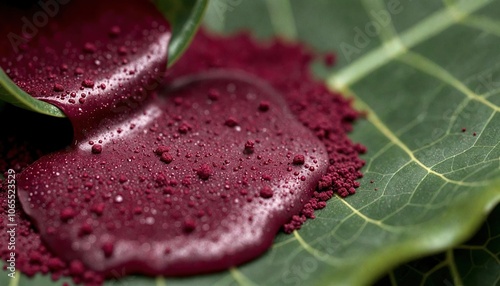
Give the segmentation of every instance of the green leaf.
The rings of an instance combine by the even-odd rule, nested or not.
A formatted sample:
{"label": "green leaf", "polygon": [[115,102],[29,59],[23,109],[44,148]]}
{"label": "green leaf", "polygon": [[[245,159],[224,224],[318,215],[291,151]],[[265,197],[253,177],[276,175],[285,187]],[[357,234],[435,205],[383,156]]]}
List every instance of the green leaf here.
{"label": "green leaf", "polygon": [[172,66],[180,57],[189,45],[197,30],[203,18],[204,12],[207,6],[208,0],[156,0],[155,2],[159,10],[162,12],[172,25],[172,36],[168,50],[168,67]]}
{"label": "green leaf", "polygon": [[[168,66],[172,66],[180,57],[191,41],[198,28],[203,16],[208,0],[191,0],[187,1],[157,0],[156,3],[158,7],[172,25],[172,36],[168,52]],[[58,108],[50,104],[34,98],[18,87],[6,74],[2,68],[0,68],[0,99],[22,108],[43,114],[59,117],[65,117],[64,113]]]}
{"label": "green leaf", "polygon": [[376,285],[389,285],[392,279],[394,285],[432,285],[434,284],[448,286],[464,284],[462,285],[497,285],[500,281],[500,261],[499,256],[500,252],[500,224],[498,224],[500,217],[500,207],[496,207],[490,215],[485,223],[472,239],[441,254],[413,261],[405,265],[399,267],[392,271],[389,276],[380,281]]}
{"label": "green leaf", "polygon": [[[473,236],[500,200],[500,86],[498,78],[500,72],[498,47],[500,43],[499,1],[488,0],[436,1],[387,0],[345,1],[317,0],[313,4],[309,1],[279,1],[283,9],[277,4],[269,5],[265,0],[241,1],[214,0],[207,16],[207,26],[216,28],[224,34],[247,27],[260,37],[268,37],[276,31],[288,31],[286,37],[293,34],[319,51],[337,51],[340,63],[332,70],[317,62],[312,69],[334,90],[339,90],[354,98],[357,107],[368,112],[367,118],[357,123],[351,138],[367,146],[365,174],[357,194],[346,199],[333,198],[325,209],[317,213],[317,218],[306,223],[301,230],[290,235],[278,234],[272,248],[260,258],[225,272],[191,277],[150,279],[132,276],[121,282],[110,281],[106,285],[368,285],[392,270],[391,279],[396,284],[414,284],[421,280],[406,279],[401,269],[415,268],[422,273],[430,273],[420,268],[434,267],[442,261],[448,263],[443,269],[449,276],[429,275],[424,285],[487,285],[491,281],[498,281],[498,262],[484,256],[485,249],[497,256],[500,246],[497,223],[498,211],[492,214],[489,240],[463,243]],[[370,23],[379,23],[379,32],[367,36],[363,45],[356,45],[357,30],[365,32]],[[445,254],[426,259],[418,268],[411,264],[397,268],[405,262],[437,253]],[[389,23],[383,21],[381,10],[392,16]],[[353,54],[346,53],[346,44],[355,47]],[[295,27],[280,27],[281,23],[292,23]],[[27,279],[23,277],[20,285],[31,285]],[[484,245],[484,241],[489,243],[479,250],[471,246]],[[388,11],[396,6],[398,13]]]}
{"label": "green leaf", "polygon": [[[368,146],[366,174],[357,195],[330,203],[315,221],[310,221],[292,238],[278,237],[275,247],[267,256],[239,268],[240,275],[231,275],[237,280],[244,276],[258,284],[301,284],[368,285],[395,266],[415,258],[450,249],[472,235],[500,198],[499,177],[500,125],[498,83],[494,82],[500,68],[494,64],[499,57],[495,48],[500,42],[499,23],[491,12],[499,9],[499,3],[494,1],[461,1],[444,3],[437,1],[324,1],[313,3],[291,1],[294,20],[299,38],[321,51],[334,50],[338,52],[340,67],[331,71],[317,63],[313,69],[324,79],[329,87],[355,97],[356,106],[368,112],[367,120],[356,125],[352,138]],[[244,27],[252,27],[250,11],[261,11],[267,4],[263,1],[246,2],[224,17],[223,33]],[[287,21],[269,21],[267,27],[259,26],[258,35],[265,36],[284,29],[274,26]],[[376,25],[379,33],[368,34],[367,29]],[[384,21],[389,14],[392,21]],[[362,37],[365,41],[356,43]]]}
{"label": "green leaf", "polygon": [[64,113],[58,108],[48,103],[36,99],[25,92],[21,89],[7,76],[2,68],[0,68],[0,99],[22,108],[26,109],[40,113],[56,117],[65,117]]}

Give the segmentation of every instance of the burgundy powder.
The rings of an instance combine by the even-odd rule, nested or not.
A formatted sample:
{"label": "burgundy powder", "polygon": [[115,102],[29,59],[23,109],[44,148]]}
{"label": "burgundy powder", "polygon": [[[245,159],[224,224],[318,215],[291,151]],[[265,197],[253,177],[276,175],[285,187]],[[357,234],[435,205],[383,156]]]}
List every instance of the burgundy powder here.
{"label": "burgundy powder", "polygon": [[[346,135],[358,115],[340,95],[329,92],[324,85],[313,80],[307,69],[313,55],[299,44],[286,44],[276,41],[265,47],[255,44],[249,35],[243,34],[229,38],[221,38],[201,32],[195,39],[190,49],[168,74],[168,90],[159,91],[161,95],[130,102],[129,95],[121,98],[126,104],[124,111],[105,116],[107,110],[100,107],[100,93],[76,92],[85,105],[90,97],[90,117],[72,108],[71,90],[65,99],[57,95],[72,85],[68,76],[65,82],[40,85],[39,96],[61,107],[72,120],[76,139],[86,139],[68,149],[43,157],[36,163],[31,162],[49,151],[31,141],[23,144],[23,129],[8,131],[0,142],[0,167],[21,170],[19,185],[23,206],[34,217],[38,232],[17,204],[18,237],[17,268],[28,275],[39,273],[52,273],[53,278],[71,275],[76,283],[101,284],[105,275],[112,276],[116,273],[139,272],[149,274],[190,274],[223,269],[248,260],[268,249],[279,226],[287,233],[300,228],[307,218],[314,218],[314,210],[324,208],[327,200],[336,193],[343,197],[355,192],[364,162],[357,157],[365,148],[350,141]],[[89,89],[112,90],[109,94],[136,89],[137,82],[124,85],[85,78],[78,81],[84,92]],[[158,59],[144,69],[145,79],[130,72],[123,82],[135,81],[144,82],[161,74],[162,59]],[[105,36],[117,40],[129,34],[130,27],[111,24]],[[259,236],[253,234],[252,241],[235,243],[241,230],[264,233]],[[82,51],[89,56],[99,53],[99,44],[82,43]],[[213,247],[203,249],[204,256],[197,251],[200,241],[209,241]],[[233,70],[239,70],[266,79],[266,84],[253,77]],[[37,186],[51,181],[51,193]],[[273,204],[285,206],[286,212],[273,211]],[[61,64],[61,72],[70,69],[72,62]],[[5,260],[11,252],[2,247],[1,255]],[[179,250],[193,251],[189,257],[179,255]],[[256,210],[274,214],[275,218],[269,219]],[[40,236],[40,230],[52,251],[48,251]],[[0,239],[8,241],[6,230],[1,230]],[[126,55],[129,49],[117,48],[119,55]],[[120,106],[120,102],[110,97],[111,105]],[[46,192],[41,197],[28,190]],[[6,211],[6,195],[0,201]],[[86,72],[78,67],[74,75]],[[85,264],[94,268],[97,272],[86,269]],[[232,69],[231,75],[220,68]],[[72,242],[79,246],[70,251]],[[280,179],[287,183],[279,186]],[[217,223],[224,218],[225,224]],[[223,243],[228,238],[232,243]]]}
{"label": "burgundy powder", "polygon": [[[278,93],[258,79],[239,72],[213,72],[180,78],[171,84],[162,97],[153,97],[133,112],[111,118],[113,125],[104,125],[91,129],[85,141],[75,142],[71,148],[42,157],[19,175],[19,196],[25,212],[32,217],[40,233],[51,250],[65,261],[77,260],[103,274],[110,275],[115,272],[175,275],[186,275],[220,270],[245,262],[266,250],[271,245],[277,231],[295,214],[300,212],[304,203],[312,197],[316,184],[327,171],[329,162],[326,150],[318,138],[294,118]],[[250,140],[259,141],[253,155],[245,154],[241,146]],[[206,91],[216,89],[221,95],[216,102],[208,101]],[[98,217],[89,211],[89,206],[105,204],[103,212]],[[303,152],[304,165],[293,164],[294,158],[290,155]],[[102,142],[102,152],[96,154],[88,141]],[[269,101],[271,108],[265,112],[259,111],[259,102],[263,100]],[[227,116],[238,119],[239,125],[230,127],[225,123]],[[158,159],[157,151],[166,145],[170,147]],[[187,133],[179,130],[179,126],[189,126]],[[113,252],[106,251],[108,244],[113,244]],[[241,195],[242,189],[248,190],[248,195]],[[134,129],[126,128],[135,124]]]}

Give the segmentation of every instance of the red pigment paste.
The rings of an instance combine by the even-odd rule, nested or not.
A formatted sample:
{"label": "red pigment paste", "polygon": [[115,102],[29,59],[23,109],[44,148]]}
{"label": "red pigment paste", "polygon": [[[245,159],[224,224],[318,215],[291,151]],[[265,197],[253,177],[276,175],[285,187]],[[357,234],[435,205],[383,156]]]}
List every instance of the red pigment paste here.
{"label": "red pigment paste", "polygon": [[[312,197],[315,186],[329,166],[326,149],[316,137],[293,117],[282,98],[272,89],[252,76],[210,72],[206,74],[179,79],[132,113],[107,119],[107,123],[87,134],[87,140],[78,143],[67,150],[42,157],[19,175],[19,196],[25,212],[32,217],[49,248],[66,261],[78,260],[98,271],[107,274],[117,271],[173,275],[192,274],[224,269],[248,260],[263,252],[270,246],[277,231]],[[254,141],[254,152],[246,155],[245,144]],[[269,103],[269,111],[259,111],[259,104],[264,101]],[[295,164],[295,154],[302,154],[302,164]],[[216,100],[209,100],[208,93],[219,95]]]}
{"label": "red pigment paste", "polygon": [[[60,107],[70,119],[75,130],[75,140],[83,140],[86,132],[110,114],[122,112],[136,106],[148,96],[148,92],[155,88],[162,77],[166,68],[167,50],[170,34],[169,25],[153,4],[148,1],[135,0],[123,2],[118,0],[106,1],[90,0],[92,1],[72,1],[65,5],[59,4],[53,6],[54,13],[49,13],[37,4],[27,11],[10,6],[1,7],[0,16],[2,20],[1,33],[3,39],[9,39],[0,45],[0,65],[11,79],[20,87],[32,96]],[[42,12],[47,18],[46,25],[40,25],[39,19]]]}
{"label": "red pigment paste", "polygon": [[[4,46],[0,64],[17,84],[34,96],[62,108],[72,122],[74,134],[71,146],[54,153],[37,137],[25,138],[30,127],[6,129],[0,142],[0,165],[2,169],[15,168],[18,173],[19,199],[24,211],[18,207],[17,268],[25,274],[52,273],[54,280],[61,276],[71,276],[76,283],[100,285],[104,278],[130,273],[184,275],[220,270],[252,259],[266,250],[281,227],[287,233],[299,228],[307,218],[314,218],[314,210],[322,208],[335,193],[343,197],[354,193],[363,163],[357,156],[365,151],[363,146],[351,142],[346,135],[358,115],[340,95],[331,93],[322,84],[312,80],[308,67],[313,55],[302,46],[274,41],[265,47],[255,44],[247,34],[222,39],[200,32],[185,55],[167,74],[166,83],[157,88],[157,80],[163,77],[169,33],[168,25],[146,1],[101,1],[73,2],[56,18],[51,26],[26,43],[17,55]],[[93,20],[70,21],[91,7]],[[65,142],[72,132],[63,128],[52,140]],[[11,252],[2,244],[1,255],[6,260]],[[48,119],[37,117],[40,125],[55,124]],[[1,228],[0,239],[8,241],[6,230]],[[6,195],[0,198],[2,208],[7,209]]]}

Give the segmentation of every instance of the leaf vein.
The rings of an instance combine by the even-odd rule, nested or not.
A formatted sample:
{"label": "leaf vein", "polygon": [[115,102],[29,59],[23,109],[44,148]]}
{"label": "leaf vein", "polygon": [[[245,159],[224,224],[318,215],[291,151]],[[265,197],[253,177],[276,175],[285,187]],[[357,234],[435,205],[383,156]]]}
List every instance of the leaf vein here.
{"label": "leaf vein", "polygon": [[[428,17],[417,24],[400,35],[400,37],[386,42],[391,44],[386,44],[371,51],[344,68],[338,72],[333,74],[327,78],[326,83],[330,88],[342,91],[354,83],[358,81],[405,52],[420,43],[440,33],[464,18],[457,18],[456,13],[452,12],[449,8],[444,8]],[[463,6],[460,12],[461,17],[465,17],[492,2],[494,0],[477,0],[475,1],[466,1],[460,6]]]}
{"label": "leaf vein", "polygon": [[[377,151],[370,159],[366,167],[367,172],[369,172],[371,168],[372,163],[376,161],[376,159],[386,152],[388,149],[394,145],[393,142],[389,141],[389,142]],[[373,173],[382,175],[383,176],[387,175],[371,171],[374,172]]]}
{"label": "leaf vein", "polygon": [[342,263],[341,262],[340,260],[328,254],[329,253],[322,252],[308,244],[300,235],[297,230],[293,232],[293,233],[295,237],[301,246],[302,248],[315,257],[319,260],[327,263],[332,266],[337,266]]}
{"label": "leaf vein", "polygon": [[412,162],[413,161],[408,161],[397,169],[392,175],[390,175],[389,179],[386,184],[383,190],[382,194],[383,196],[387,195],[385,193],[388,187],[388,186],[396,175],[407,166],[411,164]]}
{"label": "leaf vein", "polygon": [[[387,11],[385,4],[382,0],[363,0],[362,3],[365,11],[371,19],[371,20],[375,22],[380,22],[374,17],[374,13],[382,11]],[[397,33],[395,27],[394,27],[391,19],[390,23],[380,25],[381,27],[380,31],[378,34],[381,40],[384,45],[389,44],[390,41],[397,38]]]}
{"label": "leaf vein", "polygon": [[296,238],[294,237],[292,237],[278,243],[273,244],[272,248],[278,248],[283,246],[296,240]]}
{"label": "leaf vein", "polygon": [[159,276],[155,279],[156,286],[166,286],[166,280],[163,278],[165,277]]}
{"label": "leaf vein", "polygon": [[425,273],[423,273],[423,277],[420,286],[423,286],[427,284],[427,280],[432,274],[441,269],[447,265],[447,261],[441,261],[440,263],[436,265],[429,271]]}
{"label": "leaf vein", "polygon": [[388,231],[393,231],[397,229],[397,227],[385,224],[382,221],[373,219],[365,215],[351,205],[345,200],[341,198],[337,195],[334,196],[352,211],[352,213],[360,217],[366,221],[367,222],[378,226],[379,227]]}
{"label": "leaf vein", "polygon": [[410,158],[413,161],[429,173],[431,173],[439,177],[444,181],[458,185],[469,186],[480,186],[483,184],[469,183],[463,182],[450,179],[444,176],[444,175],[433,170],[421,162],[409,148],[389,129],[369,106],[350,90],[345,91],[354,96],[360,105],[366,110],[368,114],[367,119],[384,135],[397,146],[405,152]]}
{"label": "leaf vein", "polygon": [[461,22],[461,24],[492,34],[496,36],[500,37],[500,21],[495,20],[484,16],[469,16]]}
{"label": "leaf vein", "polygon": [[[424,145],[418,148],[413,150],[414,153],[417,153],[438,144],[448,137],[451,133],[453,125],[455,124],[458,118],[458,115],[463,111],[470,101],[469,97],[465,97],[463,101],[459,104],[453,113],[450,118],[450,122],[449,123],[446,131],[442,136],[438,138],[434,141]],[[441,161],[442,162],[446,160]]]}
{"label": "leaf vein", "polygon": [[265,0],[270,17],[271,23],[273,27],[275,34],[289,40],[297,39],[297,30],[294,17],[292,8],[289,0]]}
{"label": "leaf vein", "polygon": [[235,267],[233,267],[229,269],[229,270],[232,276],[237,283],[242,286],[258,286]]}
{"label": "leaf vein", "polygon": [[10,283],[9,281],[9,286],[18,286],[19,284],[21,274],[20,272],[16,273],[19,275],[15,275],[14,279],[11,279]]}
{"label": "leaf vein", "polygon": [[440,66],[424,56],[410,51],[398,58],[398,60],[412,67],[436,78],[453,87],[465,95],[472,100],[476,101],[490,108],[496,112],[500,112],[500,107],[492,103],[485,98],[480,96],[476,94],[456,78],[450,73]]}
{"label": "leaf vein", "polygon": [[499,264],[500,264],[500,258],[494,253],[484,246],[466,245],[461,245],[454,248],[456,249],[465,250],[469,250],[471,251],[476,250],[480,250],[485,252],[490,256]]}
{"label": "leaf vein", "polygon": [[464,285],[462,281],[454,259],[453,249],[448,249],[446,252],[446,260],[448,265],[450,269],[451,274],[453,278],[455,286],[456,285]]}

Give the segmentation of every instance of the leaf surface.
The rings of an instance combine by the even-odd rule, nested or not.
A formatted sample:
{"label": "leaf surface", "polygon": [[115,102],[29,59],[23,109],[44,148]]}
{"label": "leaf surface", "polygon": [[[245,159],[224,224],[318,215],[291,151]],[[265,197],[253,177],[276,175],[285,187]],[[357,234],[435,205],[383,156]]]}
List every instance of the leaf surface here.
{"label": "leaf surface", "polygon": [[434,256],[422,258],[399,267],[390,272],[388,276],[378,282],[376,285],[386,285],[390,284],[392,279],[394,285],[405,285],[416,284],[417,280],[419,285],[444,285],[448,286],[455,285],[497,285],[500,281],[500,266],[499,253],[500,226],[497,222],[500,217],[500,208],[496,207],[481,228],[472,239],[445,252]]}
{"label": "leaf surface", "polygon": [[[289,13],[276,13],[263,1],[213,1],[208,14],[207,25],[218,28],[220,32],[227,33],[243,28],[250,29],[262,38],[290,28],[279,27],[280,23],[294,23],[298,39],[306,42],[319,51],[337,51],[339,64],[331,70],[318,62],[312,68],[332,88],[355,98],[356,107],[368,112],[367,119],[357,123],[351,138],[367,146],[365,174],[356,195],[345,199],[333,198],[325,209],[317,213],[317,218],[306,223],[302,229],[292,235],[278,235],[272,248],[259,259],[222,273],[184,278],[157,278],[129,277],[120,282],[110,281],[108,285],[368,285],[403,263],[432,254],[453,252],[459,275],[446,276],[451,284],[477,285],[474,279],[488,275],[479,283],[497,282],[495,260],[484,254],[486,248],[498,258],[498,233],[492,231],[486,247],[476,249],[464,241],[473,236],[500,199],[500,100],[499,67],[500,22],[495,11],[500,11],[500,2],[491,0],[463,1],[406,0],[340,1],[318,0],[314,4],[304,1],[279,1]],[[355,45],[357,30],[367,35],[366,45]],[[399,268],[390,274],[394,281],[407,281]],[[444,283],[440,276],[429,275],[426,285]],[[370,23],[380,23],[378,32],[370,36],[366,30]],[[350,56],[341,50],[347,44],[357,49]],[[375,17],[387,13],[391,19],[388,24]],[[476,256],[490,267],[477,267]],[[399,2],[397,13],[387,11]],[[283,17],[284,21],[272,20],[269,15]],[[430,258],[449,262],[445,256]],[[222,12],[216,3],[228,5]],[[455,271],[445,266],[443,271]],[[428,274],[430,270],[417,270]]]}

